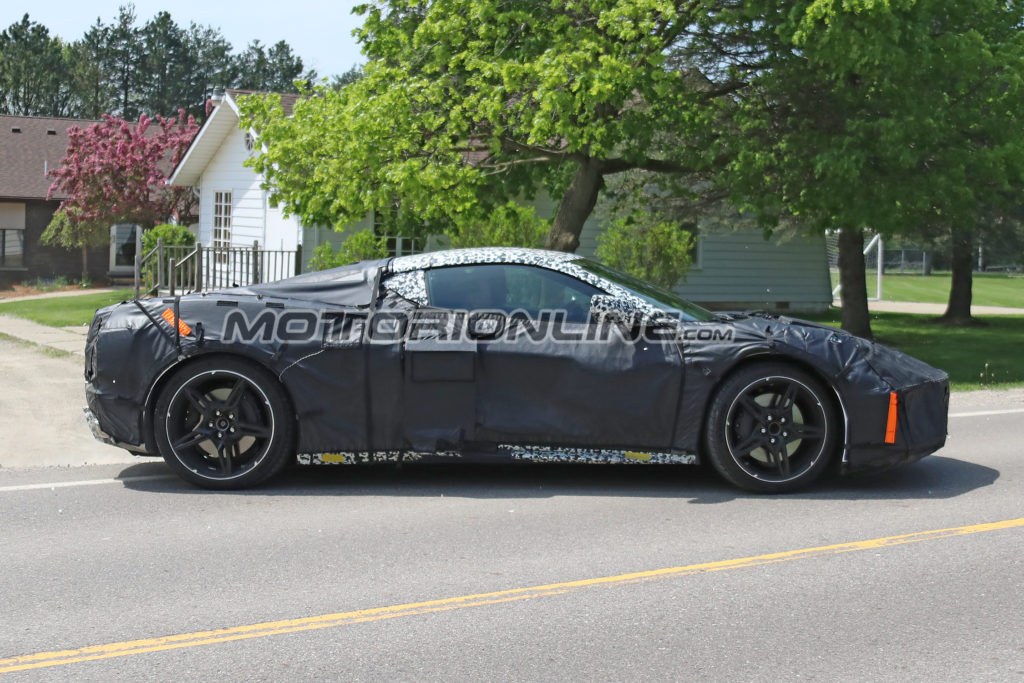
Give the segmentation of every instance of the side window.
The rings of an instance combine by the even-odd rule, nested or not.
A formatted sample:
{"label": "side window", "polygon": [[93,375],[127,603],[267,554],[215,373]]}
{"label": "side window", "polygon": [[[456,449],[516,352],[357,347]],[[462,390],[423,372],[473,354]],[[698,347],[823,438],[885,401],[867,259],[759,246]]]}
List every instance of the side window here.
{"label": "side window", "polygon": [[427,290],[431,305],[442,308],[465,310],[499,310],[509,313],[522,310],[532,317],[538,317],[541,311],[564,311],[569,322],[586,322],[588,318],[590,296],[604,292],[593,286],[561,273],[533,266],[483,264],[437,268],[427,271]]}

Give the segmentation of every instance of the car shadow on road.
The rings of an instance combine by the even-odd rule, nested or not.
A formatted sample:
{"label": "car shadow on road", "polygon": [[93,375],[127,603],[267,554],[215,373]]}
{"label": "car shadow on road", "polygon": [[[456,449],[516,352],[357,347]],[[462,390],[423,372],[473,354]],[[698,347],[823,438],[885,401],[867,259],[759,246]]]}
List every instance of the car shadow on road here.
{"label": "car shadow on road", "polygon": [[[127,489],[157,493],[258,496],[358,496],[508,498],[544,498],[558,496],[624,496],[680,499],[692,504],[723,503],[738,499],[764,497],[738,490],[721,480],[709,467],[673,466],[554,464],[429,464],[292,467],[266,485],[244,491],[216,492],[200,489],[172,475],[162,461],[132,465],[119,474]],[[943,499],[956,497],[994,483],[1000,475],[996,469],[947,457],[932,456],[917,463],[885,472],[849,477],[830,476],[799,493],[787,494],[785,498],[835,500]]]}

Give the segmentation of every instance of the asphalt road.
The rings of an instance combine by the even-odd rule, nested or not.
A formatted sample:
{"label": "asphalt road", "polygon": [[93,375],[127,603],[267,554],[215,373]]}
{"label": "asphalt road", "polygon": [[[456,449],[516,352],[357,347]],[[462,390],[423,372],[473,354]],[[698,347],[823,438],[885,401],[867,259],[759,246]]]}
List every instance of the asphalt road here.
{"label": "asphalt road", "polygon": [[1024,680],[1024,395],[1020,392],[954,395],[951,437],[945,450],[910,467],[869,478],[829,480],[802,494],[774,497],[743,495],[701,469],[645,466],[391,467],[295,469],[270,487],[243,493],[201,492],[172,477],[160,461],[73,467],[0,469],[0,680],[547,680],[551,679],[814,680]]}

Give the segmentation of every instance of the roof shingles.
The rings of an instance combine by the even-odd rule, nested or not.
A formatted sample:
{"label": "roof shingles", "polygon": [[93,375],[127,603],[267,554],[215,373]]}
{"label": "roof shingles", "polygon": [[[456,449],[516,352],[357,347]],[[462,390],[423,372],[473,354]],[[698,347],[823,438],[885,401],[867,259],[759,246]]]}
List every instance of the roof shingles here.
{"label": "roof shingles", "polygon": [[[46,199],[52,180],[46,177],[46,171],[59,165],[65,154],[68,143],[68,129],[73,126],[85,128],[95,121],[78,119],[0,115],[0,199]],[[64,199],[63,195],[55,194],[54,199]]]}

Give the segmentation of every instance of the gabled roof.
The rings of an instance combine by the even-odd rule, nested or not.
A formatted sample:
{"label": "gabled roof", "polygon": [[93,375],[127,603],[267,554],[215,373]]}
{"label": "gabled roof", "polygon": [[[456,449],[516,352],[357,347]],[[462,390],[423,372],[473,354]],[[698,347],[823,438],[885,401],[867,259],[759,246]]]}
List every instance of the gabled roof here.
{"label": "gabled roof", "polygon": [[[168,183],[173,185],[190,186],[197,185],[200,177],[213,158],[229,132],[238,128],[240,115],[237,103],[240,98],[250,95],[263,95],[272,93],[248,90],[228,89],[220,101],[216,103],[210,115],[203,124],[184,155],[169,177]],[[294,105],[300,96],[296,94],[283,94],[279,93],[285,116],[290,116]]]}
{"label": "gabled roof", "polygon": [[261,95],[276,94],[280,97],[282,107],[286,116],[291,116],[293,109],[295,103],[300,99],[300,95],[292,93],[274,93],[267,91],[262,91],[238,89],[227,89],[226,94],[230,95],[233,100],[237,102],[240,97],[244,97],[250,95]]}
{"label": "gabled roof", "polygon": [[[65,154],[68,144],[68,129],[74,126],[84,128],[96,122],[92,120],[45,117],[33,117],[0,115],[0,199],[45,199],[52,182],[46,175],[47,171],[59,165]],[[63,199],[66,195],[55,193],[53,199]]]}

